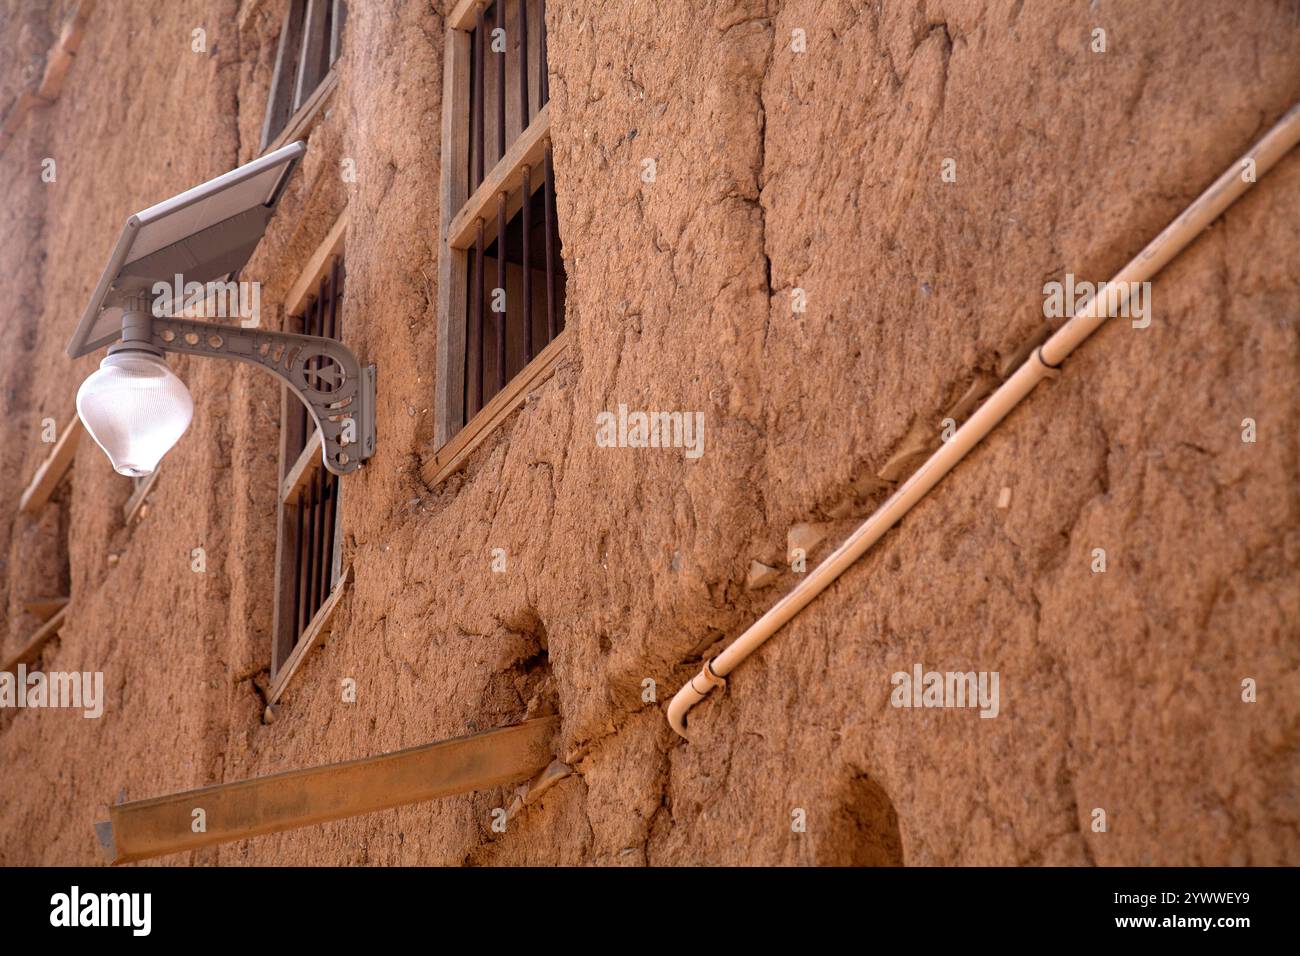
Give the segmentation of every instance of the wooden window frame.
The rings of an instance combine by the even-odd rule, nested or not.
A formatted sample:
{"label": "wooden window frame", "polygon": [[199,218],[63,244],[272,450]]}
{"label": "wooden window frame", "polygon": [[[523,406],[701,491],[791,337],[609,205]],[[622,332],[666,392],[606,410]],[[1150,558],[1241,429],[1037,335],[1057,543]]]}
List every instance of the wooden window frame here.
{"label": "wooden window frame", "polygon": [[49,454],[41,463],[21,495],[18,511],[30,513],[37,511],[47,503],[68,470],[72,467],[84,428],[79,415],[74,413],[60,433]]}
{"label": "wooden window frame", "polygon": [[[0,665],[0,670],[16,674],[19,665],[32,666],[39,661],[43,650],[52,638],[58,635],[65,622],[67,599],[61,598],[62,603],[42,624],[26,643]],[[31,602],[32,603],[49,604],[55,601]]]}
{"label": "wooden window frame", "polygon": [[423,463],[422,476],[434,485],[460,469],[478,446],[523,403],[528,394],[554,371],[572,336],[566,326],[476,412],[466,420],[466,318],[470,291],[469,266],[480,221],[485,245],[497,236],[496,209],[500,192],[507,192],[506,217],[509,223],[522,204],[523,167],[533,170],[534,193],[542,187],[539,173],[550,146],[550,103],[543,104],[490,170],[485,168],[483,181],[470,193],[471,124],[470,117],[472,34],[480,8],[491,7],[489,0],[461,0],[447,19],[444,61],[437,320],[437,335],[434,454]]}
{"label": "wooden window frame", "polygon": [[[276,703],[310,651],[331,628],[333,616],[350,578],[351,569],[343,564],[342,484],[336,485],[335,514],[331,540],[326,547],[330,563],[330,588],[324,600],[300,632],[295,618],[290,636],[288,615],[297,611],[292,605],[297,563],[290,560],[289,541],[296,530],[289,527],[296,517],[298,496],[309,481],[323,468],[319,429],[305,437],[302,450],[297,455],[289,450],[290,423],[302,404],[286,385],[281,386],[280,466],[277,493],[277,535],[273,625],[272,629],[269,703]],[[343,255],[348,219],[346,208],[311,257],[286,298],[285,318],[304,313],[320,285]]]}
{"label": "wooden window frame", "polygon": [[301,137],[312,125],[338,84],[336,64],[342,50],[342,36],[347,14],[345,0],[288,0],[281,28],[261,136],[260,153],[264,154]]}
{"label": "wooden window frame", "polygon": [[[65,496],[58,502],[63,511],[59,516],[59,557],[62,568],[60,576],[71,577],[70,550],[71,478],[69,477],[84,428],[79,416],[74,414],[60,434],[46,458],[42,461],[20,500],[19,513],[35,515],[47,506],[63,486]],[[58,633],[64,622],[69,599],[67,595],[50,594],[48,588],[44,596],[25,599],[21,602],[25,611],[38,618],[42,624],[23,646],[0,664],[0,671],[15,673],[20,664],[32,666],[38,661],[45,646]],[[62,590],[70,581],[61,581],[53,590]]]}

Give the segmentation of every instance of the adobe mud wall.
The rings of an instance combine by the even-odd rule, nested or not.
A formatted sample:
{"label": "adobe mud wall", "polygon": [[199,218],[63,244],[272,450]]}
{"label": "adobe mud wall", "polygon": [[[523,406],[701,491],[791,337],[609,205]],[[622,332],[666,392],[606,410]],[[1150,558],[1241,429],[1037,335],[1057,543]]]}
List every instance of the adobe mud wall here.
{"label": "adobe mud wall", "polygon": [[[70,362],[62,351],[126,215],[255,157],[284,0],[100,1],[58,102],[35,110],[1,154],[0,285],[8,350],[0,364],[6,449],[0,464],[1,655],[13,654],[39,625],[21,602],[69,585],[68,620],[42,667],[105,673],[106,713],[96,721],[61,711],[0,713],[0,864],[97,863],[91,824],[113,803],[411,746],[554,711],[564,721],[560,754],[576,771],[494,833],[490,815],[512,791],[483,792],[162,859],[165,864],[1103,864],[1299,864],[1300,435],[1300,154],[1288,157],[1153,283],[1150,327],[1111,322],[888,537],[692,714],[693,745],[670,733],[661,708],[679,684],[798,580],[786,561],[787,531],[798,522],[831,522],[814,563],[888,492],[869,479],[1044,327],[1042,285],[1065,274],[1105,280],[1300,97],[1300,3],[745,2],[548,4],[553,136],[571,345],[560,367],[452,479],[430,489],[419,474],[432,449],[443,19],[449,4],[352,0],[337,91],[246,278],[261,281],[264,316],[278,324],[287,291],[342,209],[348,207],[346,342],[378,370],[378,454],[343,486],[345,557],[355,576],[332,637],[305,662],[273,723],[263,723],[271,622],[279,388],[268,374],[216,361],[173,360],[197,400],[192,429],[164,462],[145,517],[122,526],[130,486],[86,440],[56,506],[19,516],[17,499],[43,457],[42,419],[69,420],[76,388],[100,356]],[[618,406],[704,412],[705,453],[596,447],[595,416]],[[892,708],[890,674],[914,668],[999,672],[1001,712]],[[27,87],[73,4],[0,3],[3,101]],[[745,589],[753,559],[782,570],[769,587]],[[1242,679],[1257,681],[1258,702],[1242,702]],[[492,549],[505,549],[507,572],[491,572]]]}

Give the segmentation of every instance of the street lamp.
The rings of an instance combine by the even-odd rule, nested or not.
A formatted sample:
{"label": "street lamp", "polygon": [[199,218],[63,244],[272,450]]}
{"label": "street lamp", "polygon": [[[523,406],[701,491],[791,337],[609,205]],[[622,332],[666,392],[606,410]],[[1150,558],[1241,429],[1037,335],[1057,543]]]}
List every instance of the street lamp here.
{"label": "street lamp", "polygon": [[122,350],[108,355],[95,373],[85,380],[77,394],[77,411],[90,435],[107,455],[117,473],[134,477],[148,475],[188,428],[193,414],[193,401],[186,386],[170,369],[163,358],[148,351]]}
{"label": "street lamp", "polygon": [[321,435],[324,468],[339,476],[356,470],[374,451],[375,367],[361,365],[350,349],[334,339],[179,318],[183,305],[169,290],[228,281],[245,265],[260,240],[292,171],[307,147],[298,141],[129,218],[66,352],[75,359],[112,342],[107,356],[77,392],[77,411],[87,429],[120,474],[147,476],[189,427],[194,403],[184,383],[170,370],[164,356],[169,352],[225,358],[257,364],[278,376],[303,403]]}

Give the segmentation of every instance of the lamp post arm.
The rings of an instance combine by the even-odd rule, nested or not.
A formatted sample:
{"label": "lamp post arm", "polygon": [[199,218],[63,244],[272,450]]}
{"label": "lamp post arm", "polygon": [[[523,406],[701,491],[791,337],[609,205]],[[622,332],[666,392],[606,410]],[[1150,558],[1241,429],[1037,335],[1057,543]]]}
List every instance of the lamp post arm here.
{"label": "lamp post arm", "polygon": [[355,471],[375,450],[375,366],[362,366],[349,348],[334,339],[169,317],[151,317],[147,342],[162,351],[231,359],[259,365],[280,378],[303,403],[322,437],[323,466],[332,474],[341,475]]}

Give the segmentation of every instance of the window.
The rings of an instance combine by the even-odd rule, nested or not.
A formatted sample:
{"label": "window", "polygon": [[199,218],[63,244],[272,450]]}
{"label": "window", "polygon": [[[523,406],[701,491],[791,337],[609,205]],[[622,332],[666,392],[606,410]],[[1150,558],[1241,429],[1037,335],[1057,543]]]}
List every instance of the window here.
{"label": "window", "polygon": [[341,51],[342,32],[347,11],[342,0],[289,0],[280,34],[261,140],[261,151],[266,152],[300,135],[334,85],[335,77],[332,68]]}
{"label": "window", "polygon": [[[274,625],[271,672],[273,699],[277,697],[303,655],[326,629],[343,582],[339,479],[323,467],[320,434],[300,400],[282,385],[280,478]],[[289,302],[292,313],[286,321],[286,331],[340,339],[344,285],[344,264],[341,252],[330,249],[313,270],[311,290],[298,302]],[[310,365],[307,374],[314,387],[328,391],[334,383],[327,376],[313,381]],[[341,229],[334,229],[326,244],[336,246],[340,243]]]}
{"label": "window", "polygon": [[469,451],[551,371],[564,342],[565,277],[557,219],[549,123],[549,95],[544,0],[498,0],[490,4],[461,3],[449,18],[444,82],[442,216],[439,271],[436,455],[424,475],[434,483],[460,466]]}
{"label": "window", "polygon": [[[25,595],[21,605],[27,614],[19,617],[16,632],[21,633],[31,624],[30,636],[24,637],[20,646],[0,656],[0,670],[15,674],[19,665],[35,666],[46,644],[58,634],[63,622],[71,590],[70,552],[72,479],[68,477],[83,430],[80,420],[74,413],[55,441],[22,494],[19,505],[20,516],[14,524],[14,540],[21,542],[20,551],[25,558],[12,569],[13,591]],[[41,430],[53,439],[54,419],[45,419]],[[0,632],[0,646],[6,642],[4,630]]]}

